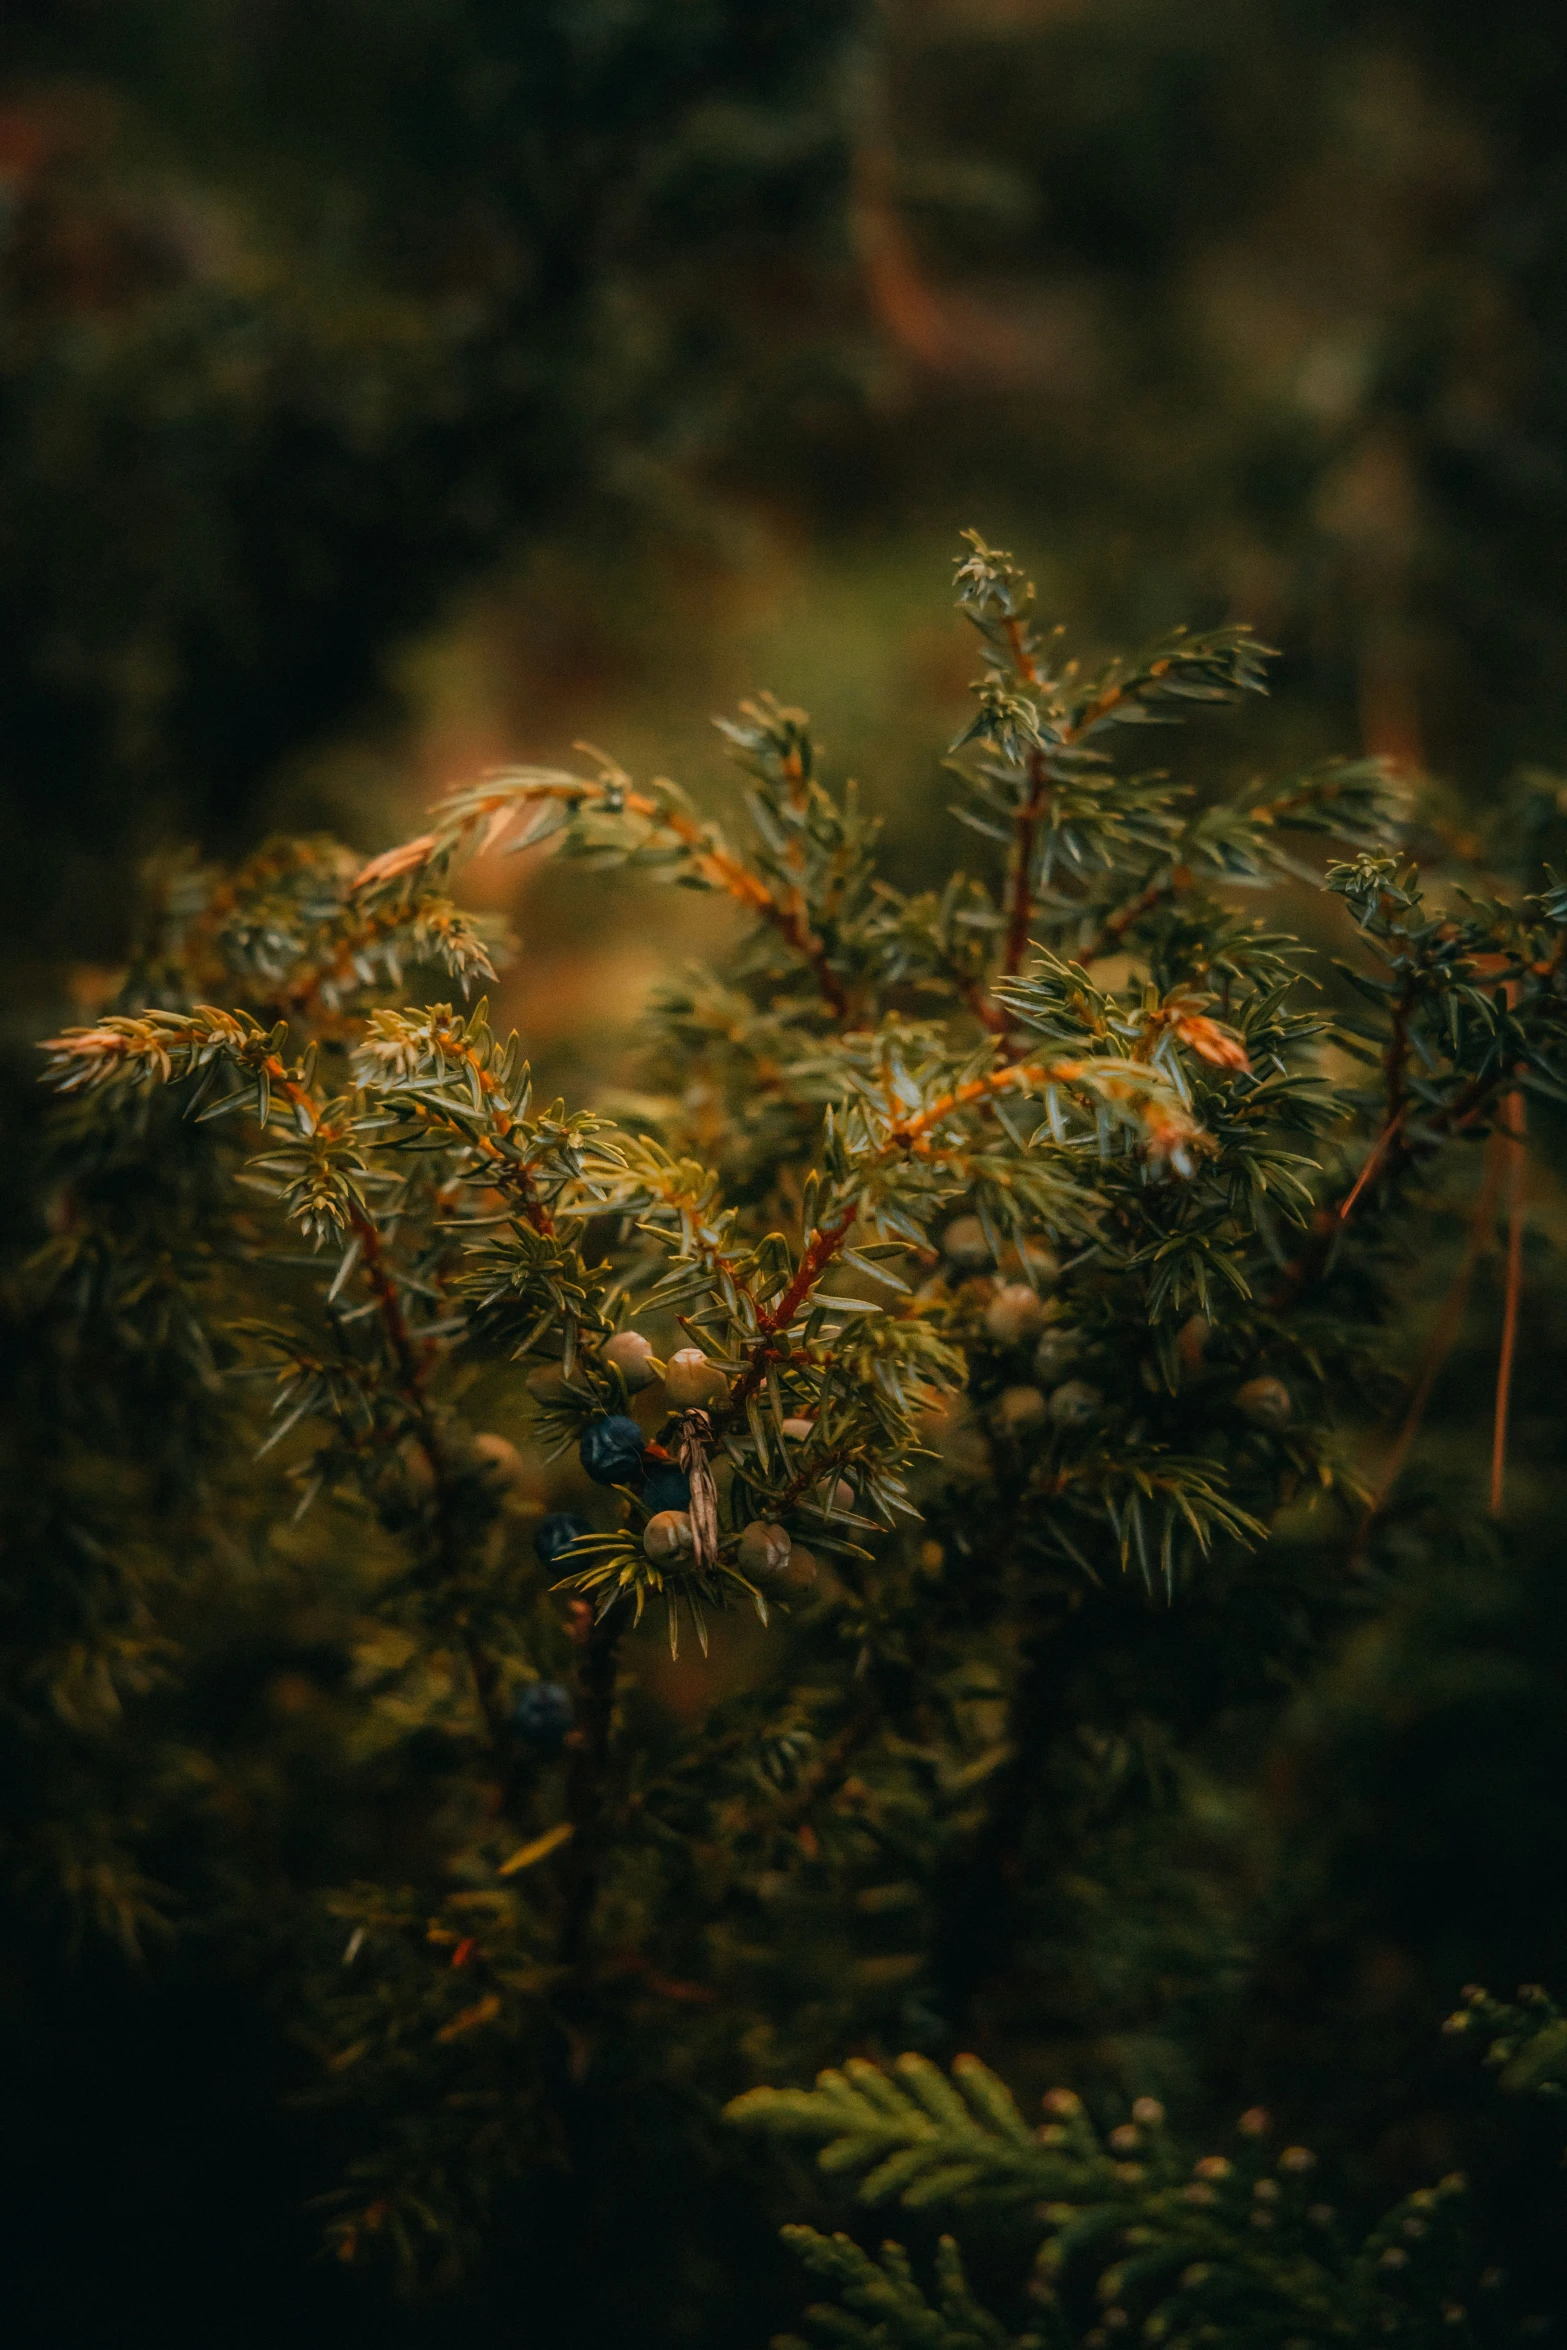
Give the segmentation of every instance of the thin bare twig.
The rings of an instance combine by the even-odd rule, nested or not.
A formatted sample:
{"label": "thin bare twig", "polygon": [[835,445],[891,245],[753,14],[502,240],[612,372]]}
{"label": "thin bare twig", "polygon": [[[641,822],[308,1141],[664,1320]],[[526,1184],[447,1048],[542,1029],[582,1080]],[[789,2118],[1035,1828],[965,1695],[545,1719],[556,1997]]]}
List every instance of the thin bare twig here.
{"label": "thin bare twig", "polygon": [[1029,798],[1015,816],[1016,834],[1010,903],[1001,975],[1010,977],[1018,972],[1028,945],[1033,911],[1032,867],[1038,826],[1048,807],[1048,781],[1043,753],[1030,754],[1029,769],[1031,788]]}

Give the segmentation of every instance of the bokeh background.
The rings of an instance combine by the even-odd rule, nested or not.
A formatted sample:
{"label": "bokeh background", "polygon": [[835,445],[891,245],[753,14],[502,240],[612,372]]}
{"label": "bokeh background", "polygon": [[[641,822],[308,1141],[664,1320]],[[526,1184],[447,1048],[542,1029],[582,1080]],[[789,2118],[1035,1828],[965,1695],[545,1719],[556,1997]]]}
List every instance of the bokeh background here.
{"label": "bokeh background", "polygon": [[1161,0],[579,0],[12,0],[0,145],[0,657],[6,916],[13,953],[112,962],[124,942],[126,863],[174,836],[231,851],[271,822],[330,821],[378,840],[428,791],[490,756],[557,754],[578,734],[710,774],[705,712],[762,681],[808,702],[919,861],[936,752],[967,672],[942,602],[943,563],[964,522],[1021,546],[1084,648],[1186,617],[1242,612],[1285,653],[1271,735],[1380,749],[1483,792],[1519,763],[1561,757],[1567,335],[1561,39],[1550,8],[1231,0],[1190,11]]}
{"label": "bokeh background", "polygon": [[[102,999],[127,942],[137,861],[182,843],[221,857],[284,825],[385,845],[440,788],[495,760],[563,757],[580,737],[721,801],[724,769],[707,717],[762,685],[803,704],[884,817],[899,879],[938,878],[956,857],[940,767],[973,664],[945,591],[960,526],[1017,548],[1084,654],[1186,620],[1247,617],[1281,653],[1274,698],[1212,755],[1233,767],[1366,747],[1437,779],[1457,824],[1524,768],[1567,769],[1567,76],[1559,11],[1516,0],[753,0],[9,0],[0,23],[0,945],[9,1046]],[[1564,1975],[1567,1750],[1559,1535],[1543,1509],[1505,1556],[1434,1545],[1404,1604],[1299,1692],[1258,1771],[1247,1880],[1266,1956],[1235,2058],[1360,2068],[1386,2168],[1443,2157],[1398,2069],[1466,1975]],[[0,2151],[14,2293],[53,2341],[115,2337],[114,2312],[153,2311],[166,2342],[465,2342],[527,2301],[525,2259],[443,2311],[389,2315],[354,2283],[316,2270],[303,2203],[319,2164],[274,2102],[289,2061],[261,2003],[198,1948],[136,1980],[102,1952],[67,1965],[23,1936],[3,1959],[12,2114]],[[698,901],[511,865],[475,876],[522,936],[503,999],[549,1074],[608,1075],[645,987],[723,923]],[[1492,1307],[1484,1283],[1429,1422],[1448,1461],[1463,1457]],[[1531,1304],[1524,1406],[1544,1460],[1567,1327],[1542,1280]]]}

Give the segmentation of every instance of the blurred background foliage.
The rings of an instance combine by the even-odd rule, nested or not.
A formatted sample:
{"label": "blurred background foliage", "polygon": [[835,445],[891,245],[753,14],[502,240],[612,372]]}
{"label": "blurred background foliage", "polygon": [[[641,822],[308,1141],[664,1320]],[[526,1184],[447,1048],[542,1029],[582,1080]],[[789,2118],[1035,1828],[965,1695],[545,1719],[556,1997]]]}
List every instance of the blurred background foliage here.
{"label": "blurred background foliage", "polygon": [[963,657],[930,642],[923,586],[958,517],[1027,523],[1061,614],[1093,640],[1235,609],[1286,649],[1289,722],[1337,746],[1357,738],[1475,787],[1559,749],[1567,331],[1559,69],[1549,11],[1275,1],[1183,11],[1160,0],[769,0],[637,6],[630,0],[406,0],[394,9],[180,0],[23,0],[7,13],[0,268],[6,839],[13,931],[45,953],[115,953],[124,858],[174,831],[233,848],[274,815],[334,814],[376,831],[413,737],[440,775],[475,748],[538,749],[632,705],[648,737],[697,745],[692,710],[767,671],[813,695],[834,749],[907,807],[907,758]]}
{"label": "blurred background foliage", "polygon": [[[887,821],[901,880],[939,879],[940,745],[954,730],[972,660],[933,586],[962,523],[1020,545],[1085,652],[1186,620],[1246,617],[1284,653],[1274,700],[1234,735],[1241,764],[1365,746],[1438,778],[1457,826],[1522,767],[1567,763],[1567,114],[1558,19],[1540,0],[1209,0],[391,0],[12,0],[0,29],[0,850],[12,1042],[103,996],[127,940],[128,867],[176,840],[232,853],[275,825],[328,824],[379,847],[439,788],[493,759],[556,757],[578,736],[716,789],[707,714],[761,684],[802,700]],[[1560,1202],[1535,1173],[1515,1473],[1526,1502],[1508,1539],[1456,1532],[1459,1473],[1478,1461],[1499,1307],[1483,1270],[1407,1487],[1404,1596],[1181,1773],[1153,1850],[1113,1851],[1060,1932],[1074,2002],[1128,2033],[1184,2016],[1235,2095],[1309,2104],[1387,2192],[1447,2162],[1468,2090],[1429,2058],[1432,2025],[1465,1977],[1567,1976],[1567,1716],[1558,1462],[1567,1316],[1549,1262]],[[24,1903],[3,1956],[13,2113],[2,2156],[22,2322],[63,2341],[154,2311],[168,2341],[466,2342],[477,2324],[522,2338],[552,2235],[581,2225],[565,2181],[532,2207],[461,2304],[393,2315],[351,2280],[315,2270],[304,2200],[330,2173],[317,2129],[277,2110],[292,2065],[250,1974],[189,1939],[136,1975],[92,1943],[72,1962]],[[482,872],[525,939],[503,1002],[550,1071],[605,1072],[646,985],[701,940],[708,911],[597,878]],[[280,1633],[261,1604],[191,1637],[199,1692],[241,1785],[297,1781],[283,1808],[308,1843],[308,1791],[332,1744],[307,1624]],[[771,2251],[738,2157],[657,2340],[760,2342]],[[577,2339],[626,2339],[662,2259],[658,2211],[610,2264]],[[1434,1318],[1452,1267],[1411,1268],[1416,1317]]]}

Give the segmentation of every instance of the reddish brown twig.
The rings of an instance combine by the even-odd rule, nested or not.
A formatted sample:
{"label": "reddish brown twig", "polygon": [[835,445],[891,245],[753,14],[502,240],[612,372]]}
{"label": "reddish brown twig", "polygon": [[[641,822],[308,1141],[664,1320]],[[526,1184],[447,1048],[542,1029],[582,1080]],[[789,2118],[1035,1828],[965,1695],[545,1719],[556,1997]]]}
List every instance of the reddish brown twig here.
{"label": "reddish brown twig", "polygon": [[1372,1146],[1353,1185],[1338,1207],[1336,1213],[1339,1223],[1347,1222],[1363,1192],[1380,1164],[1403,1123],[1405,1112],[1401,1110],[1383,1129]]}
{"label": "reddish brown twig", "polygon": [[1030,685],[1037,686],[1041,683],[1038,669],[1024,639],[1022,625],[1017,618],[1008,616],[1003,625],[1014,664],[1020,676]]}
{"label": "reddish brown twig", "polygon": [[[762,1384],[770,1364],[780,1358],[775,1341],[789,1326],[850,1235],[858,1212],[852,1206],[834,1222],[812,1234],[793,1277],[774,1305],[758,1311],[758,1339],[753,1342],[748,1363],[730,1391],[726,1412],[741,1410]],[[1082,1062],[1069,1058],[1056,1063],[1011,1063],[950,1091],[910,1118],[892,1120],[881,1152],[885,1157],[901,1150],[928,1156],[931,1130],[956,1111],[980,1103],[1010,1089],[1044,1088],[1055,1082],[1069,1082],[1081,1072]]]}
{"label": "reddish brown twig", "polygon": [[989,996],[979,981],[965,976],[955,981],[961,999],[972,1014],[988,1032],[999,1037],[1006,1037],[1011,1024],[1006,1014]]}
{"label": "reddish brown twig", "polygon": [[1016,834],[1007,929],[1002,964],[1002,976],[1013,976],[1019,969],[1028,945],[1033,909],[1032,871],[1035,841],[1040,820],[1048,809],[1047,775],[1043,754],[1034,751],[1029,760],[1030,797],[1015,816]]}
{"label": "reddish brown twig", "polygon": [[[1013,976],[1021,966],[1033,912],[1032,873],[1034,845],[1038,827],[1049,806],[1047,752],[1038,749],[1029,756],[1030,793],[1027,802],[1015,813],[1016,837],[1008,919],[1002,965],[1002,976]],[[1053,748],[1058,753],[1081,741],[1126,695],[1123,683],[1114,683],[1080,712],[1075,722],[1062,730]],[[1043,682],[1023,639],[1020,623],[1010,617],[1004,624],[1015,667],[1025,682],[1036,687]],[[1154,678],[1163,674],[1169,663],[1159,661],[1147,673]]]}
{"label": "reddish brown twig", "polygon": [[1191,885],[1193,875],[1190,866],[1176,864],[1165,874],[1150,882],[1132,898],[1106,916],[1097,937],[1082,953],[1080,959],[1085,965],[1122,949],[1126,934],[1144,914],[1149,913],[1166,898],[1174,898]]}
{"label": "reddish brown twig", "polygon": [[[621,784],[614,793],[615,809],[641,818],[667,832],[690,853],[694,870],[779,932],[809,965],[824,1001],[835,1018],[844,1018],[849,1008],[847,993],[828,959],[824,942],[812,931],[804,904],[797,891],[792,904],[781,903],[741,859],[719,844],[695,817]],[[605,800],[606,786],[577,778],[542,784],[522,794],[500,789],[473,802],[463,832],[492,842],[504,828],[508,811],[520,817],[531,804],[554,800],[576,805]],[[443,849],[441,835],[430,831],[370,861],[356,877],[354,889],[420,872]]]}
{"label": "reddish brown twig", "polygon": [[[462,1063],[483,1096],[502,1142],[508,1141],[520,1122],[505,1099],[504,1091],[470,1044],[458,1038],[449,1028],[435,1031],[433,1040],[446,1058]],[[497,1181],[505,1181],[515,1193],[524,1218],[540,1235],[552,1236],[556,1228],[548,1209],[539,1197],[530,1170],[503,1151],[487,1136],[476,1137],[483,1154],[497,1162]]]}
{"label": "reddish brown twig", "polygon": [[848,1237],[856,1218],[853,1208],[833,1224],[812,1234],[792,1279],[774,1304],[758,1312],[759,1337],[752,1347],[747,1365],[732,1389],[726,1409],[731,1413],[742,1409],[761,1386],[770,1365],[780,1357],[774,1342],[780,1333],[787,1330],[809,1294]]}

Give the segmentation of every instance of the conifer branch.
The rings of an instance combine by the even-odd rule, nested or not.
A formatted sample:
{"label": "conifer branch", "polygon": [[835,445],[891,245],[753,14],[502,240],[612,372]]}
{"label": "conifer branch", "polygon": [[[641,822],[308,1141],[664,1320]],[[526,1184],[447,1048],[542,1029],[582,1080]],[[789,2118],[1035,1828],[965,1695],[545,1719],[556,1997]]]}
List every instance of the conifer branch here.
{"label": "conifer branch", "polygon": [[1082,954],[1082,961],[1090,963],[1121,951],[1128,935],[1145,917],[1168,900],[1175,899],[1191,887],[1194,877],[1192,869],[1184,863],[1174,863],[1168,872],[1157,877],[1105,916],[1098,936]]}
{"label": "conifer branch", "polygon": [[[457,792],[436,813],[445,820],[428,832],[369,861],[356,876],[355,891],[361,895],[394,884],[406,887],[481,847],[530,847],[558,832],[568,833],[590,814],[638,820],[649,829],[643,853],[657,853],[661,844],[679,851],[693,874],[771,927],[808,966],[829,1012],[839,1020],[848,1013],[848,998],[797,891],[782,899],[724,842],[716,826],[703,823],[682,804],[667,781],[657,793],[638,790],[613,767],[599,780],[530,770],[499,778],[493,787]],[[507,838],[520,823],[521,838]]]}
{"label": "conifer branch", "polygon": [[[1137,2098],[1128,2119],[1101,2135],[1070,2090],[1048,2093],[1043,2127],[1030,2132],[1003,2084],[972,2057],[956,2058],[949,2075],[909,2054],[887,2068],[861,2060],[821,2074],[811,2092],[752,2090],[727,2108],[730,2121],[779,2137],[818,2142],[818,2166],[831,2177],[855,2178],[861,2203],[1027,2212],[1044,2232],[1030,2279],[1030,2299],[1050,2325],[1050,2340],[1090,2295],[1111,2327],[1137,2326],[1146,2339],[1212,2342],[1230,2350],[1312,2329],[1322,2340],[1373,2340],[1390,2333],[1424,2344],[1448,2339],[1496,2274],[1483,2275],[1467,2236],[1467,2181],[1455,2173],[1402,2199],[1365,2233],[1348,2231],[1321,2195],[1316,2154],[1298,2144],[1274,2148],[1270,2115],[1255,2107],[1240,2117],[1232,2153],[1192,2155],[1178,2145],[1157,2099]],[[833,2341],[956,2347],[1009,2342],[999,2322],[968,2300],[955,2238],[945,2237],[936,2308],[919,2293],[902,2247],[886,2245],[878,2267],[848,2238],[792,2228],[785,2239],[840,2292],[844,2306],[812,2308],[807,2318]],[[1531,1985],[1511,2010],[1473,1989],[1448,2030],[1488,2029],[1505,2086],[1560,2094],[1567,2034],[1546,1994]]]}
{"label": "conifer branch", "polygon": [[1048,810],[1047,772],[1043,754],[1034,750],[1028,758],[1029,793],[1016,813],[1009,913],[1000,969],[1002,977],[1012,977],[1020,971],[1029,942],[1034,902],[1033,870],[1037,827]]}
{"label": "conifer branch", "polygon": [[[369,1285],[376,1301],[397,1372],[397,1380],[432,1480],[442,1572],[449,1584],[461,1574],[462,1554],[452,1512],[452,1471],[426,1391],[430,1360],[429,1350],[416,1350],[410,1334],[397,1282],[387,1262],[378,1227],[368,1212],[356,1207],[350,1219]],[[509,1787],[512,1744],[504,1722],[499,1669],[469,1622],[466,1609],[459,1609],[456,1623],[488,1741],[504,1790]]]}
{"label": "conifer branch", "polygon": [[[845,2350],[1043,2350],[1043,2338],[1033,2331],[1014,2336],[971,2296],[956,2240],[943,2236],[935,2252],[936,2296],[933,2302],[921,2291],[906,2252],[897,2244],[885,2243],[875,2261],[847,2235],[824,2236],[809,2228],[788,2228],[782,2236],[813,2274],[837,2289],[842,2302],[809,2308],[806,2321]],[[780,2338],[777,2350],[805,2350],[790,2337]]]}
{"label": "conifer branch", "polygon": [[[988,651],[962,769],[984,869],[913,896],[884,881],[852,787],[827,788],[804,714],[761,696],[723,726],[748,775],[743,853],[671,784],[525,768],[447,796],[422,837],[363,866],[329,843],[270,844],[233,877],[187,871],[169,887],[120,1006],[50,1045],[68,1191],[42,1265],[67,1415],[113,1420],[70,1395],[81,1366],[111,1360],[194,1420],[228,1369],[275,1380],[266,1454],[287,1443],[285,1496],[240,1462],[246,1537],[340,1618],[345,1782],[366,1760],[406,1813],[409,1887],[352,1886],[328,1897],[330,1961],[303,1996],[336,2093],[375,2119],[342,2240],[428,2262],[466,2234],[493,2179],[582,2144],[592,2066],[656,2100],[718,2051],[881,2046],[908,2014],[956,2028],[969,1990],[1017,1965],[1020,1920],[994,1887],[1047,1848],[1048,1889],[1145,1832],[1151,1795],[1229,1706],[1291,1682],[1326,1616],[1283,1553],[1238,1571],[1305,1496],[1354,1497],[1332,1424],[1358,1424],[1399,1299],[1387,1267],[1443,1234],[1427,1177],[1457,1140],[1484,1135],[1499,1170],[1528,1091],[1563,1100],[1565,891],[1428,905],[1381,771],[1359,761],[1230,798],[1190,795],[1121,756],[1135,729],[1259,689],[1262,655],[1240,630],[1179,637],[1083,676],[1034,627],[1032,588],[1008,558],[971,540],[959,594]],[[1043,2242],[1027,2313],[1052,2344],[1094,2298],[1155,2343],[1381,2339],[1383,2238],[1324,2251],[1297,2166],[1252,2145],[1191,2161],[1147,2107],[1106,2134],[1058,2092],[1035,2130],[981,2066],[851,2065],[792,2106],[759,2091],[746,2115],[814,2138],[868,2200],[983,2202]],[[555,839],[563,853],[724,891],[747,923],[719,970],[662,991],[640,1093],[614,1115],[538,1104],[520,1039],[492,1032],[487,1005],[403,1004],[401,961],[436,958],[465,982],[492,967],[485,930],[443,895],[459,856]],[[930,2288],[905,2259],[801,2239],[846,2301],[819,2321],[840,2340],[965,2350],[1012,2341],[943,2251]],[[765,1628],[767,1667],[692,1706],[618,1705],[624,1638],[650,1601],[707,1643],[707,1611],[748,1607]],[[1316,950],[1236,911],[1231,892],[1323,886],[1286,843],[1344,843],[1325,880],[1358,931],[1354,1012],[1337,1021],[1305,999]],[[65,1573],[72,1618],[40,1687],[134,1692],[161,1631]],[[36,1539],[41,1592],[76,1555],[61,1511]],[[1522,1218],[1513,1215],[1501,1407],[1515,1359]],[[353,1511],[353,1534],[281,1527],[296,1500]],[[1364,1087],[1323,1079],[1327,1046],[1363,1063]],[[1399,1468],[1435,1372],[1428,1361],[1390,1465]],[[801,1963],[786,1993],[755,1988],[781,1953]],[[1458,2197],[1405,2211],[1436,2239]]]}
{"label": "conifer branch", "polygon": [[1011,1090],[1043,1092],[1056,1085],[1069,1085],[1084,1077],[1088,1064],[1075,1058],[1048,1065],[1035,1062],[1015,1063],[977,1077],[941,1096],[910,1117],[893,1116],[888,1127],[888,1149],[925,1153],[932,1147],[929,1137],[959,1110],[995,1100],[998,1095]]}

